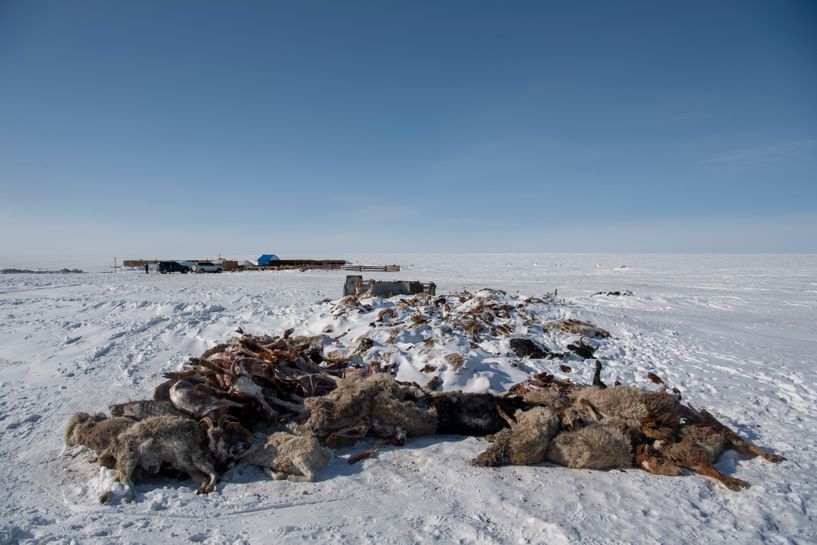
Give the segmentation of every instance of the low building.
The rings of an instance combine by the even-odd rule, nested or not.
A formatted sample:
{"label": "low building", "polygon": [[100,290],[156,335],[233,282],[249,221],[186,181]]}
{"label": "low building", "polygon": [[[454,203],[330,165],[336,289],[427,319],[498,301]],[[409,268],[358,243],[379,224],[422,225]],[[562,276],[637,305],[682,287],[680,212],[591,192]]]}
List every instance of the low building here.
{"label": "low building", "polygon": [[257,263],[258,266],[270,266],[275,264],[279,259],[276,255],[272,254],[263,254],[258,258]]}

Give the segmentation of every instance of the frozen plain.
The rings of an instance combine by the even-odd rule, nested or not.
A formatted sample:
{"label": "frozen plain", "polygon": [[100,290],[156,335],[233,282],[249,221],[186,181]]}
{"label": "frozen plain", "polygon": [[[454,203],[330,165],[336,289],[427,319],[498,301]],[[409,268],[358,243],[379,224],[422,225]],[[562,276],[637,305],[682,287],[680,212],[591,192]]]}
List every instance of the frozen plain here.
{"label": "frozen plain", "polygon": [[[71,412],[104,410],[109,403],[151,396],[163,373],[222,340],[239,326],[247,331],[276,333],[312,316],[314,302],[339,296],[345,272],[266,272],[196,276],[92,273],[79,275],[0,275],[0,446],[0,543],[355,543],[814,543],[817,536],[817,255],[580,255],[560,254],[412,255],[345,256],[362,262],[402,264],[405,272],[375,277],[433,280],[441,292],[488,287],[537,296],[558,289],[568,315],[596,323],[614,335],[596,352],[605,366],[605,380],[654,387],[645,376],[651,370],[682,391],[686,402],[708,409],[743,435],[789,458],[779,466],[726,453],[718,469],[753,483],[751,489],[735,493],[699,476],[659,477],[636,470],[606,472],[576,471],[547,465],[483,470],[466,463],[485,446],[477,438],[439,437],[416,440],[352,467],[337,457],[315,483],[270,482],[258,472],[221,485],[210,497],[195,497],[191,481],[162,480],[137,485],[135,503],[100,507],[88,485],[96,470],[82,456],[63,453],[61,428]],[[0,258],[0,267],[28,267],[105,269],[101,259],[35,263],[23,258]],[[632,290],[632,297],[591,296],[596,291]],[[588,364],[584,378],[589,382],[593,367]]]}

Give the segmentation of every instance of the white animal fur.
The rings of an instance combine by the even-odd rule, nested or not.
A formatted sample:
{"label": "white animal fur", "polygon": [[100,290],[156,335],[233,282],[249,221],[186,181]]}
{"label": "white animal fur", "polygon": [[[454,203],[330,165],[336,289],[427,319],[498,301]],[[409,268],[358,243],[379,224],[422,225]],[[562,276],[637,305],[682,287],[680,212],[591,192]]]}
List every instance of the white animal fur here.
{"label": "white animal fur", "polygon": [[332,450],[322,446],[315,437],[308,435],[297,435],[286,432],[276,432],[267,437],[257,434],[258,447],[245,458],[245,462],[261,467],[273,480],[310,481],[315,481],[315,471],[326,467],[332,457]]}
{"label": "white animal fur", "polygon": [[147,418],[136,423],[117,436],[110,448],[101,454],[99,458],[100,464],[110,468],[116,468],[121,483],[132,487],[131,477],[137,466],[155,474],[165,463],[192,476],[207,476],[196,493],[208,493],[213,490],[217,481],[217,476],[207,449],[207,433],[195,420],[187,417],[165,416]]}

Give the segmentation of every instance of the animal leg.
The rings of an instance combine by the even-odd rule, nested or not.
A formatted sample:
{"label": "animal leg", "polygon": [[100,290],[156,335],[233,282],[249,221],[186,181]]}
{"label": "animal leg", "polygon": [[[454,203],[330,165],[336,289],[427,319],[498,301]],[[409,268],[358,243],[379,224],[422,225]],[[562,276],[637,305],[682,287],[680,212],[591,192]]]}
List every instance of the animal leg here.
{"label": "animal leg", "polygon": [[600,361],[596,361],[594,375],[592,385],[597,387],[601,389],[605,389],[608,387],[602,382],[601,377],[602,365]]}
{"label": "animal leg", "polygon": [[712,414],[705,410],[699,412],[695,411],[698,418],[702,421],[703,425],[709,426],[723,433],[727,441],[732,448],[738,452],[755,456],[760,456],[771,462],[777,463],[786,460],[783,456],[767,452],[751,442],[742,438],[735,432],[727,426],[715,418]]}
{"label": "animal leg", "polygon": [[208,479],[199,486],[196,492],[197,495],[212,493],[215,489],[215,486],[218,480],[218,477],[213,467],[209,462],[197,460],[191,460],[191,465],[208,478]]}
{"label": "animal leg", "polygon": [[187,459],[177,466],[180,470],[187,472],[192,478],[197,473],[205,476],[206,480],[200,484],[196,491],[196,495],[207,494],[216,489],[216,484],[218,481],[218,475],[210,462],[205,460]]}
{"label": "animal leg", "polygon": [[263,469],[266,474],[269,475],[272,480],[283,480],[287,479],[287,474],[283,472],[276,471],[271,468],[265,467]]}
{"label": "animal leg", "polygon": [[715,479],[719,481],[731,490],[736,491],[750,487],[749,483],[740,479],[726,476],[719,472],[715,467],[710,464],[699,464],[690,468],[693,472]]}
{"label": "animal leg", "polygon": [[[127,492],[123,499],[126,503],[130,503],[133,498],[133,483],[131,479],[132,474],[137,465],[137,460],[129,457],[128,459],[117,462],[117,476],[120,483],[127,487]],[[107,492],[99,498],[101,503],[105,503],[110,498],[110,492]]]}
{"label": "animal leg", "polygon": [[776,463],[787,460],[786,458],[777,454],[767,452],[749,441],[745,441],[735,434],[726,434],[726,438],[731,447],[737,451],[746,454],[762,457],[768,461]]}
{"label": "animal leg", "polygon": [[516,426],[516,421],[505,412],[501,406],[497,405],[497,410],[501,418],[506,421],[510,428],[512,429]]}
{"label": "animal leg", "polygon": [[680,474],[682,469],[673,463],[662,458],[651,448],[647,445],[639,445],[636,450],[635,459],[635,465],[641,468],[649,473],[659,475],[676,476]]}
{"label": "animal leg", "polygon": [[315,479],[315,474],[310,466],[305,461],[303,458],[299,457],[290,462],[300,471],[301,475],[289,475],[288,479],[292,481],[309,482],[313,482]]}

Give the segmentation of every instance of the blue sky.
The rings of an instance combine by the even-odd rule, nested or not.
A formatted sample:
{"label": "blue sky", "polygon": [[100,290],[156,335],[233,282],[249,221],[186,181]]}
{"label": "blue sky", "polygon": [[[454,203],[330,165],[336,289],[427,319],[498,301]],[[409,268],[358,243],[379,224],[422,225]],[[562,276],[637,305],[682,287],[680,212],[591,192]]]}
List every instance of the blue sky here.
{"label": "blue sky", "polygon": [[0,254],[65,253],[194,255],[273,252],[285,256],[354,251],[772,251],[817,252],[817,3],[811,1],[559,2],[162,2],[0,1]]}

